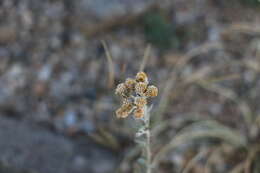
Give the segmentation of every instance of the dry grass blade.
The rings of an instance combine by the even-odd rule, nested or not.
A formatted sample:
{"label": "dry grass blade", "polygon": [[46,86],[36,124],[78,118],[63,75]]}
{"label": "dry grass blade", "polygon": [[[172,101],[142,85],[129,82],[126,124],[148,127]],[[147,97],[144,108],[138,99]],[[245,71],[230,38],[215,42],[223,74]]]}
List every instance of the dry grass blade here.
{"label": "dry grass blade", "polygon": [[196,122],[204,120],[205,122],[205,117],[201,117],[199,114],[193,113],[191,115],[187,114],[183,117],[179,118],[178,117],[174,117],[174,120],[170,119],[165,120],[159,123],[153,127],[152,132],[153,135],[156,136],[160,135],[166,128],[173,128],[173,126],[180,128],[184,126],[186,122]]}
{"label": "dry grass blade", "polygon": [[236,100],[237,98],[237,96],[235,92],[227,88],[222,87],[218,85],[210,83],[204,80],[199,80],[201,81],[197,81],[197,84],[203,88],[216,93],[221,95],[222,96],[231,100]]}
{"label": "dry grass blade", "polygon": [[217,156],[220,151],[221,153],[221,150],[223,146],[224,145],[220,145],[220,146],[215,147],[210,153],[207,159],[204,167],[204,172],[202,173],[211,173],[211,165],[215,164],[213,163],[215,162],[219,162],[219,160]]}
{"label": "dry grass blade", "polygon": [[[241,75],[237,74],[230,74],[226,75],[217,77],[211,77],[207,79],[206,78],[207,83],[214,83],[230,80],[236,80],[241,79]],[[201,80],[204,81],[206,80]]]}
{"label": "dry grass blade", "polygon": [[235,23],[226,28],[223,32],[223,34],[228,34],[236,32],[250,34],[250,35],[255,34],[259,34],[260,32],[260,25],[258,24],[242,23]]}
{"label": "dry grass blade", "polygon": [[251,110],[248,104],[245,102],[239,99],[236,93],[230,89],[223,87],[219,85],[208,82],[204,80],[199,80],[201,81],[197,81],[197,84],[204,88],[208,90],[216,93],[224,97],[225,98],[229,99],[238,105],[238,109],[239,109],[244,119],[248,126],[249,127],[252,125],[253,121],[253,115]]}
{"label": "dry grass blade", "polygon": [[100,145],[111,149],[117,151],[119,147],[119,143],[115,137],[111,134],[106,131],[108,130],[102,129],[98,129],[100,130],[96,133],[93,133],[88,136],[95,142]]}
{"label": "dry grass blade", "polygon": [[254,171],[251,171],[252,164],[254,159],[256,156],[260,151],[260,147],[259,146],[255,146],[257,147],[254,147],[251,149],[250,150],[247,158],[244,165],[244,172],[246,173],[250,173]]}
{"label": "dry grass blade", "polygon": [[203,53],[209,52],[210,50],[217,49],[221,49],[222,47],[221,43],[217,41],[218,42],[207,42],[200,46],[192,49],[187,53],[179,58],[175,65],[176,67],[170,72],[169,77],[169,78],[166,83],[163,91],[161,95],[161,98],[159,103],[158,108],[156,111],[156,116],[154,116],[158,118],[157,122],[158,121],[162,120],[160,119],[159,119],[164,113],[165,112],[168,105],[170,93],[174,90],[174,84],[177,79],[177,75],[179,71],[181,71],[186,64],[193,58]]}
{"label": "dry grass blade", "polygon": [[193,58],[197,56],[198,55],[208,52],[211,50],[216,49],[222,49],[222,44],[218,41],[214,41],[216,42],[207,42],[203,44],[202,45],[192,49],[186,54],[183,56],[179,58],[181,59],[177,62],[176,67],[180,69],[182,69],[187,63],[189,61]]}
{"label": "dry grass blade", "polygon": [[189,173],[199,160],[200,160],[204,157],[209,153],[209,150],[203,150],[200,152],[189,161],[183,170],[182,173]]}
{"label": "dry grass blade", "polygon": [[125,155],[125,156],[119,165],[116,171],[114,172],[118,173],[121,173],[128,165],[132,160],[140,154],[141,150],[141,148],[137,146],[135,147],[134,147],[128,151]]}
{"label": "dry grass blade", "polygon": [[187,127],[180,132],[167,144],[155,155],[153,162],[153,164],[158,163],[159,159],[164,155],[171,150],[173,150],[183,144],[186,144],[191,142],[195,140],[202,139],[214,138],[219,139],[236,147],[241,146],[245,146],[246,144],[246,138],[235,131],[212,120],[207,120],[209,121],[204,121],[196,123],[194,123],[191,125]]}
{"label": "dry grass blade", "polygon": [[173,89],[176,78],[175,74],[173,77],[172,75],[172,78],[168,80],[161,95],[159,104],[155,114],[157,114],[153,117],[156,117],[158,122],[161,121],[161,117],[164,113],[165,112],[168,105],[169,100],[169,96],[171,92]]}
{"label": "dry grass blade", "polygon": [[243,116],[244,119],[248,126],[249,127],[251,127],[254,122],[253,114],[251,109],[249,105],[244,101],[239,101],[238,103],[238,107]]}
{"label": "dry grass blade", "polygon": [[148,45],[145,50],[142,63],[141,63],[139,71],[144,71],[144,69],[148,60],[150,56],[151,47],[152,46]]}
{"label": "dry grass blade", "polygon": [[107,46],[104,40],[101,41],[104,48],[105,49],[106,57],[108,61],[108,69],[109,71],[108,76],[109,74],[108,79],[108,86],[109,88],[113,88],[114,86],[115,77],[114,66],[112,58],[112,56],[111,56]]}
{"label": "dry grass blade", "polygon": [[229,173],[241,173],[243,171],[244,167],[244,162],[242,163],[240,163],[232,169]]}
{"label": "dry grass blade", "polygon": [[185,79],[184,80],[184,84],[187,84],[192,83],[196,81],[200,80],[204,78],[209,74],[210,74],[210,73],[212,69],[212,67],[206,66],[204,67],[203,67],[196,71],[191,75],[187,78]]}

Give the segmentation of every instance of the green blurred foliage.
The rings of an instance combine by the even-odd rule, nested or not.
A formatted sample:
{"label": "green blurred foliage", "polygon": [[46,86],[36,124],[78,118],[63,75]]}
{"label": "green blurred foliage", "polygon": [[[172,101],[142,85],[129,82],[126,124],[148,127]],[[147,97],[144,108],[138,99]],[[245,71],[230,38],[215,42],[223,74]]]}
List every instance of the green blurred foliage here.
{"label": "green blurred foliage", "polygon": [[178,39],[176,36],[174,27],[171,23],[171,22],[167,20],[167,18],[158,12],[150,12],[143,17],[143,21],[142,21],[144,29],[144,33],[147,41],[161,49],[164,50],[168,49],[172,47],[177,47],[178,45]]}
{"label": "green blurred foliage", "polygon": [[259,6],[260,4],[260,0],[241,0],[242,2],[243,3],[247,5],[256,6],[256,5]]}

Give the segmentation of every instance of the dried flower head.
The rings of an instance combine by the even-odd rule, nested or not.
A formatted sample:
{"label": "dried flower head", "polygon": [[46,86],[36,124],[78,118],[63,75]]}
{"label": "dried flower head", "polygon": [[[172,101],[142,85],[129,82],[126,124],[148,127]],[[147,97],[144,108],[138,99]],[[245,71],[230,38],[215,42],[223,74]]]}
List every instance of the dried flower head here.
{"label": "dried flower head", "polygon": [[151,85],[149,86],[148,87],[146,91],[145,94],[146,97],[156,97],[158,94],[158,88],[153,85]]}
{"label": "dried flower head", "polygon": [[135,97],[134,103],[137,107],[141,108],[145,106],[146,104],[147,106],[147,99],[144,97]]}
{"label": "dried flower head", "polygon": [[125,118],[129,115],[128,112],[124,112],[121,108],[120,106],[120,108],[116,110],[116,114],[117,118]]}
{"label": "dried flower head", "polygon": [[133,112],[135,118],[141,118],[145,115],[145,111],[147,103],[147,98],[152,97],[154,97],[158,95],[158,88],[152,85],[148,86],[148,79],[147,75],[143,72],[138,72],[135,79],[129,78],[127,78],[125,82],[118,85],[116,89],[115,93],[120,96],[123,97],[123,103],[121,107],[116,111],[116,116],[119,118],[125,118],[130,114]]}
{"label": "dried flower head", "polygon": [[115,89],[115,94],[121,95],[125,93],[127,89],[124,83],[120,83],[119,85],[118,83],[116,90]]}
{"label": "dried flower head", "polygon": [[135,80],[131,78],[127,78],[125,82],[126,89],[127,88],[133,90],[134,90],[136,82]]}
{"label": "dried flower head", "polygon": [[119,85],[118,83],[116,90],[115,89],[115,94],[116,94],[125,98],[130,96],[131,92],[131,90],[127,88],[128,87],[124,84],[126,83],[120,83]]}
{"label": "dried flower head", "polygon": [[138,72],[136,76],[136,81],[139,82],[144,82],[148,83],[148,78],[145,72]]}
{"label": "dried flower head", "polygon": [[144,116],[145,112],[144,113],[144,108],[139,108],[135,109],[134,113],[134,117],[137,118],[142,118]]}
{"label": "dried flower head", "polygon": [[131,103],[123,103],[123,104],[116,112],[117,117],[120,118],[125,118],[132,112],[134,105]]}
{"label": "dried flower head", "polygon": [[147,88],[147,86],[148,84],[144,82],[138,82],[135,86],[135,92],[140,95],[143,95],[145,92]]}

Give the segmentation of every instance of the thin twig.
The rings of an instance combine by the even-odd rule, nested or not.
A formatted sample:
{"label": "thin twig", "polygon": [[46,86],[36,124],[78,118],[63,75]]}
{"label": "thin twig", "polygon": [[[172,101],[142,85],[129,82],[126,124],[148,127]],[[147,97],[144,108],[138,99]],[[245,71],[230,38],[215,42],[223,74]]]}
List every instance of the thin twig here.
{"label": "thin twig", "polygon": [[104,48],[105,49],[106,57],[108,61],[108,72],[109,70],[108,76],[109,74],[108,79],[108,86],[109,88],[113,88],[114,87],[115,75],[114,70],[114,66],[113,62],[112,57],[104,40],[101,41]]}
{"label": "thin twig", "polygon": [[148,45],[145,50],[142,62],[140,66],[140,67],[139,71],[143,71],[146,65],[147,61],[148,60],[150,56],[151,47],[152,46]]}

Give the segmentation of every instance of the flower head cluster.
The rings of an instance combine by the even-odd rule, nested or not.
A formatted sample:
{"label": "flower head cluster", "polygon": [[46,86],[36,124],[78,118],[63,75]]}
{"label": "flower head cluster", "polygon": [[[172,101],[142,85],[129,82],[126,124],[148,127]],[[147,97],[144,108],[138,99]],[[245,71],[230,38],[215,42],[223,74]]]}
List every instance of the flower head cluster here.
{"label": "flower head cluster", "polygon": [[119,118],[125,118],[130,114],[133,112],[135,118],[141,118],[144,116],[145,112],[145,107],[147,104],[147,98],[152,97],[154,97],[158,95],[158,88],[152,85],[147,85],[149,84],[147,75],[143,72],[138,72],[135,78],[136,79],[129,78],[128,77],[124,83],[122,83],[118,84],[115,93],[123,98],[123,102],[122,106],[118,109],[116,111],[116,116]]}

